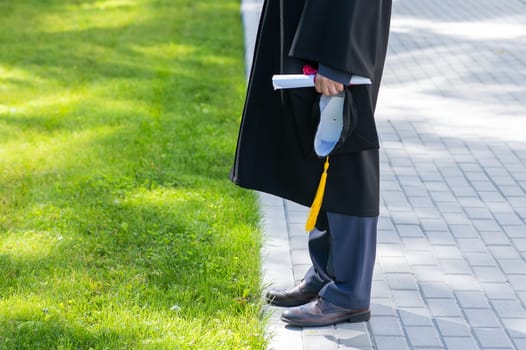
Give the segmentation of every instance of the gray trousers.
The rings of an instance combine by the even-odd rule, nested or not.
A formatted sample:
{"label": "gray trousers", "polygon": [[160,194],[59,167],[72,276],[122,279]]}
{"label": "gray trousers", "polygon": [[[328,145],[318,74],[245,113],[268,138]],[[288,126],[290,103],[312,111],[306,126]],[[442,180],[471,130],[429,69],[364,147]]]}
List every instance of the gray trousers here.
{"label": "gray trousers", "polygon": [[305,275],[304,280],[308,285],[317,290],[322,298],[338,306],[349,309],[360,309],[369,308],[370,304],[371,286],[376,253],[377,225],[378,217],[359,217],[321,211],[316,227],[309,235],[309,252],[312,265]]}

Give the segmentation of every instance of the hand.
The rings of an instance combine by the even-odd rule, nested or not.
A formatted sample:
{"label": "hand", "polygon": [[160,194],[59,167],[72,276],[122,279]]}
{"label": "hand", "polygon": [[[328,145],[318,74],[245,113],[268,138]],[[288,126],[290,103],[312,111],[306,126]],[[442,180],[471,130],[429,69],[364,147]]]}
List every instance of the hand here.
{"label": "hand", "polygon": [[344,90],[344,85],[340,83],[325,77],[317,73],[315,79],[315,88],[317,92],[326,96],[336,95]]}

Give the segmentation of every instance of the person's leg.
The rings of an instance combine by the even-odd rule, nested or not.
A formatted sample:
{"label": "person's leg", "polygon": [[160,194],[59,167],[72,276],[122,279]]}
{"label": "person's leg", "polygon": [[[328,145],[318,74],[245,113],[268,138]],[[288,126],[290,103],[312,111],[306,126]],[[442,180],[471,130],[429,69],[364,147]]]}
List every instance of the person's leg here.
{"label": "person's leg", "polygon": [[328,282],[319,293],[322,298],[340,307],[348,309],[362,309],[369,308],[373,270],[375,261],[378,217],[359,217],[327,212],[330,234],[330,252],[328,264],[332,281]]}
{"label": "person's leg", "polygon": [[330,234],[328,231],[328,226],[327,213],[323,211],[320,211],[316,224],[316,228],[309,233],[308,245],[310,260],[311,258],[312,265],[304,276],[303,280],[314,289],[320,290],[328,283],[332,281],[332,279],[327,268],[330,254]]}
{"label": "person's leg", "polygon": [[[352,322],[360,322],[369,320],[370,316],[369,312],[372,277],[376,253],[377,217],[356,217],[333,213],[328,213],[330,240],[330,247],[325,268],[318,271],[317,276],[325,274],[332,279],[319,291],[319,297],[307,304],[290,309],[282,313],[281,319],[289,324],[299,326],[321,326],[345,321]],[[323,266],[321,259],[319,265]]]}

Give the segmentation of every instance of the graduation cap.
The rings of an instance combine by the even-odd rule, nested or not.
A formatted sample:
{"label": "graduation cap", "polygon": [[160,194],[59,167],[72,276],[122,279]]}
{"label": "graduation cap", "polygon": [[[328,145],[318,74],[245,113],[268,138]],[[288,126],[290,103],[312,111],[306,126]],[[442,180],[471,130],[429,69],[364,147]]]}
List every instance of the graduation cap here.
{"label": "graduation cap", "polygon": [[314,150],[317,156],[321,158],[325,157],[324,169],[308,216],[305,228],[308,233],[314,229],[324,196],[329,166],[329,155],[340,145],[344,142],[348,134],[350,127],[348,118],[344,118],[345,93],[341,93],[333,96],[321,96],[319,104],[320,112],[320,118],[314,140]]}

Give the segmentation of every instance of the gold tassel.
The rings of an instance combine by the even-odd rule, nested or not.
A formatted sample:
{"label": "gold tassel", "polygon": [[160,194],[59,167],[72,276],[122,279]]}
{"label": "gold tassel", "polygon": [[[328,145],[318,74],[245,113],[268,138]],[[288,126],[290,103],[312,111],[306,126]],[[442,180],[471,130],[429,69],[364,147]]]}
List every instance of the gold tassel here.
{"label": "gold tassel", "polygon": [[329,157],[326,158],[324,165],[324,170],[321,176],[317,191],[313,202],[311,206],[308,218],[306,224],[305,228],[307,232],[312,231],[315,227],[318,215],[322,204],[325,191],[327,177],[327,173],[329,166]]}

